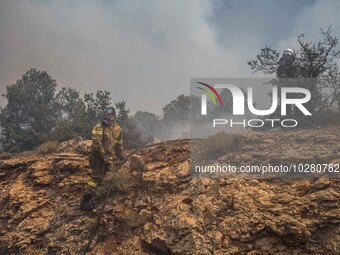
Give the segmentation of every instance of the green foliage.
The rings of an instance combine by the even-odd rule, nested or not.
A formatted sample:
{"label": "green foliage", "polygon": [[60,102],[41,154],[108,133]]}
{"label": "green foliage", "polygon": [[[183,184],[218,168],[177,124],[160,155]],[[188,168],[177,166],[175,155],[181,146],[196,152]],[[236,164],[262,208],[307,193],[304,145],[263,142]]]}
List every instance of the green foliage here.
{"label": "green foliage", "polygon": [[[331,26],[325,31],[321,29],[321,33],[322,39],[317,42],[309,42],[304,40],[304,34],[300,34],[297,39],[299,45],[299,49],[294,50],[297,73],[295,78],[315,78],[324,77],[330,78],[336,76],[338,77],[338,66],[336,61],[340,56],[340,51],[336,49],[338,43],[338,39],[332,35]],[[260,50],[260,54],[257,55],[255,60],[251,60],[247,62],[250,67],[255,72],[261,71],[265,74],[275,74],[279,67],[279,55],[278,51],[267,46]]]}
{"label": "green foliage", "polygon": [[84,95],[84,99],[86,106],[86,112],[90,119],[101,119],[105,108],[111,105],[111,101],[110,92],[106,91],[102,91],[98,90],[95,96],[91,93],[85,93]]}
{"label": "green foliage", "polygon": [[153,137],[154,138],[157,137],[157,138],[161,137],[162,133],[162,130],[164,126],[162,120],[156,115],[155,114],[144,111],[139,111],[134,114],[133,118],[132,118],[137,127],[141,132],[143,135],[143,139],[151,141]]}
{"label": "green foliage", "polygon": [[61,141],[71,139],[80,135],[84,137],[88,135],[89,130],[88,123],[88,117],[86,113],[86,107],[85,103],[82,98],[80,98],[79,92],[72,88],[64,87],[56,94],[55,99],[56,110],[58,113],[58,119],[56,125],[55,134],[55,138]]}
{"label": "green foliage", "polygon": [[16,151],[29,150],[48,140],[52,131],[56,124],[57,115],[55,110],[54,99],[54,95],[56,88],[56,81],[45,72],[34,69],[30,69],[14,84],[7,86],[3,97],[7,99],[7,105],[1,109],[0,118],[0,124],[2,128],[1,137],[1,142],[4,150],[11,152]]}
{"label": "green foliage", "polygon": [[[42,153],[48,153],[50,147],[52,148],[54,142],[46,143],[50,141],[64,141],[80,136],[85,139],[91,139],[91,131],[96,122],[102,119],[103,110],[112,104],[109,91],[98,91],[94,93],[85,93],[83,98],[76,89],[69,87],[63,87],[56,92],[56,81],[49,76],[46,71],[31,69],[20,78],[15,84],[8,86],[3,96],[7,99],[7,104],[0,112],[0,118],[2,150],[8,152],[14,152],[31,151],[29,153],[35,153],[34,149],[43,144],[38,150]],[[189,112],[194,112],[194,116],[200,116],[200,101],[198,97],[180,95],[163,108],[163,119],[152,113],[139,111],[133,116],[129,116],[130,112],[126,105],[125,101],[117,102],[115,106],[117,111],[116,119],[123,129],[123,148],[134,148],[143,146],[153,141],[154,137],[161,139],[168,139],[174,130],[178,128],[176,138],[188,127]],[[228,95],[221,94],[229,102]]]}
{"label": "green foliage", "polygon": [[97,91],[95,95],[92,93],[86,93],[82,99],[79,92],[73,88],[65,87],[56,92],[56,82],[46,71],[42,71],[32,68],[27,72],[14,84],[7,86],[6,91],[3,96],[7,101],[7,105],[0,110],[0,117],[1,135],[0,140],[3,151],[12,152],[16,152],[32,150],[41,144],[54,140],[63,141],[80,136],[86,139],[90,138],[92,129],[95,124],[102,116],[103,111],[106,107],[111,105],[110,93],[106,91]]}
{"label": "green foliage", "polygon": [[[340,112],[340,76],[338,63],[337,61],[340,57],[340,50],[337,49],[338,39],[332,33],[330,26],[326,31],[321,29],[321,34],[322,38],[317,42],[310,42],[306,41],[304,35],[300,34],[297,39],[299,48],[294,51],[293,62],[287,67],[279,64],[284,62],[283,58],[279,59],[279,55],[278,51],[265,46],[256,57],[256,59],[248,61],[248,64],[254,72],[262,71],[265,74],[277,74],[278,78],[314,78],[314,81],[306,82],[306,87],[311,93],[312,97],[308,105],[308,109],[312,112],[313,118],[301,116],[297,116],[298,112],[292,113],[291,118],[300,118],[299,124],[305,126],[320,125],[336,121],[338,118],[333,119],[334,114],[339,116]],[[281,86],[285,86],[285,82],[281,82],[273,82],[273,85]],[[286,70],[289,74],[285,75]],[[271,118],[278,117],[273,116]]]}
{"label": "green foliage", "polygon": [[120,125],[125,126],[128,121],[128,115],[130,111],[126,107],[126,103],[125,101],[121,101],[115,104],[117,110],[116,113],[116,119]]}
{"label": "green foliage", "polygon": [[[102,91],[98,90],[95,96],[91,93],[85,93],[84,96],[85,110],[83,114],[82,122],[83,128],[81,133],[78,133],[78,137],[80,134],[83,138],[87,139],[90,139],[91,135],[91,131],[96,122],[102,119],[104,110],[106,107],[111,106],[111,101],[110,92],[106,91]],[[76,137],[75,135],[73,138]]]}
{"label": "green foliage", "polygon": [[116,116],[117,121],[122,128],[123,136],[123,147],[127,149],[132,148],[137,148],[143,146],[147,144],[147,141],[143,136],[141,132],[137,127],[133,119],[134,118],[128,117],[129,111],[130,110],[126,108],[126,104],[124,100],[115,104],[117,111],[117,118]]}
{"label": "green foliage", "polygon": [[251,60],[247,62],[248,64],[254,72],[261,71],[266,74],[269,74],[276,73],[277,69],[279,65],[278,63],[279,61],[279,55],[280,55],[278,51],[269,47],[266,45],[265,47],[261,49],[259,54],[257,55],[255,60]]}
{"label": "green foliage", "polygon": [[204,156],[211,157],[217,157],[222,155],[228,153],[235,151],[241,146],[241,142],[242,140],[240,136],[239,135],[229,134],[223,132],[209,137],[201,142],[201,148],[204,154]]}
{"label": "green foliage", "polygon": [[86,139],[90,139],[91,135],[91,131],[96,122],[102,118],[102,114],[105,108],[111,105],[111,101],[110,92],[106,91],[97,91],[95,95],[92,93],[85,93],[84,99],[80,97],[80,93],[73,88],[64,87],[55,95],[55,102],[58,113],[58,118],[54,137],[61,141],[68,140],[80,136]]}
{"label": "green foliage", "polygon": [[190,97],[188,96],[180,95],[174,100],[173,100],[163,108],[163,119],[166,125],[168,126],[175,123],[180,124],[188,123],[190,108]]}
{"label": "green foliage", "polygon": [[[163,121],[162,130],[162,138],[167,138],[171,137],[174,138],[183,137],[187,137],[189,129],[189,121],[194,124],[196,120],[201,120],[201,102],[199,97],[193,96],[188,96],[180,95],[174,100],[173,100],[163,108],[163,116],[162,123]],[[208,103],[209,112],[218,113],[219,109],[213,105]],[[211,117],[215,114],[211,114],[210,117]]]}

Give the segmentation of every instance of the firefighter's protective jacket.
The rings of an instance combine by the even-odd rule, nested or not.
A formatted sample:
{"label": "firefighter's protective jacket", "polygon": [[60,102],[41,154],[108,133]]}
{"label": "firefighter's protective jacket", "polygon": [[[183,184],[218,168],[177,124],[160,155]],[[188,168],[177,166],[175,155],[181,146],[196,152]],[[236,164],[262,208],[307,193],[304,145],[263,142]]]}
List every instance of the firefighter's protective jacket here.
{"label": "firefighter's protective jacket", "polygon": [[106,163],[111,164],[114,157],[121,157],[123,149],[122,142],[122,130],[120,126],[116,123],[111,125],[104,123],[106,122],[100,122],[102,123],[97,123],[94,127],[92,131],[92,141],[91,152],[94,157],[102,159]]}

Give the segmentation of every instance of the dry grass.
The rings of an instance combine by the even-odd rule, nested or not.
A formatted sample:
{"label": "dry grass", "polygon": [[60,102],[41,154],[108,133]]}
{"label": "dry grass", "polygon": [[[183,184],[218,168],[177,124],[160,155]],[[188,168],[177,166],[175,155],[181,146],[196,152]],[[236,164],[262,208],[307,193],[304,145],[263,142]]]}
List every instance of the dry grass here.
{"label": "dry grass", "polygon": [[16,154],[14,154],[7,152],[1,152],[0,155],[0,160],[5,160],[10,158],[14,156]]}
{"label": "dry grass", "polygon": [[205,156],[212,157],[217,157],[221,155],[235,151],[240,147],[242,141],[241,136],[233,134],[228,134],[223,132],[209,137],[203,141],[202,140],[201,148],[205,155]]}
{"label": "dry grass", "polygon": [[44,155],[52,153],[56,151],[60,143],[57,141],[48,141],[38,146],[35,150],[36,154],[39,155]]}

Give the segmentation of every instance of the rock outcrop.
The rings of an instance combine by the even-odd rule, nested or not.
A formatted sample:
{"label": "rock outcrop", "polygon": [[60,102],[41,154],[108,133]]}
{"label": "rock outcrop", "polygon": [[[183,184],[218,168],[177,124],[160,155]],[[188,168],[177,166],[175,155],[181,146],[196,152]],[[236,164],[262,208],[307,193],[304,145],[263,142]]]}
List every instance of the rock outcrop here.
{"label": "rock outcrop", "polygon": [[[161,143],[136,151],[133,155],[118,171],[119,179],[115,180],[115,191],[109,199],[98,231],[89,254],[257,254],[340,254],[340,179],[205,179],[191,178],[189,171],[189,145],[187,141],[178,140],[165,143]],[[90,170],[87,156],[81,150],[69,152],[64,148],[60,153],[44,156],[19,157],[0,161],[0,254],[80,254],[87,242],[90,230],[98,212],[82,212],[78,208],[83,189],[89,179]],[[299,151],[302,157],[309,157],[308,150],[311,146],[330,144],[334,150],[320,153],[329,155],[323,161],[336,162],[340,149],[339,128],[325,129],[321,136],[315,137],[315,130],[284,133],[266,133],[266,140],[259,140],[259,134],[247,134],[247,141],[239,151],[233,152],[233,160],[248,160],[256,158],[255,152],[266,158],[274,158],[269,151],[258,149],[273,146],[272,153],[288,157],[287,148]],[[249,151],[248,156],[244,156],[245,150]],[[288,144],[296,144],[296,149]],[[281,136],[285,139],[276,138]]]}

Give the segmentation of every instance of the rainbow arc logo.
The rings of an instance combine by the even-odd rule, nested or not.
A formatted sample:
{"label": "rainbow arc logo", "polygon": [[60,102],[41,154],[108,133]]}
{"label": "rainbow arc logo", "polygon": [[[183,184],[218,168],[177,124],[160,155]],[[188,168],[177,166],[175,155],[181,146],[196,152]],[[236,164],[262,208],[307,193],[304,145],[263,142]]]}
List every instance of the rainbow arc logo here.
{"label": "rainbow arc logo", "polygon": [[197,89],[204,91],[211,99],[213,101],[214,105],[218,105],[217,104],[216,98],[217,98],[221,107],[222,107],[223,104],[221,98],[220,94],[210,85],[202,82],[196,82],[199,84],[205,87],[197,87]]}

